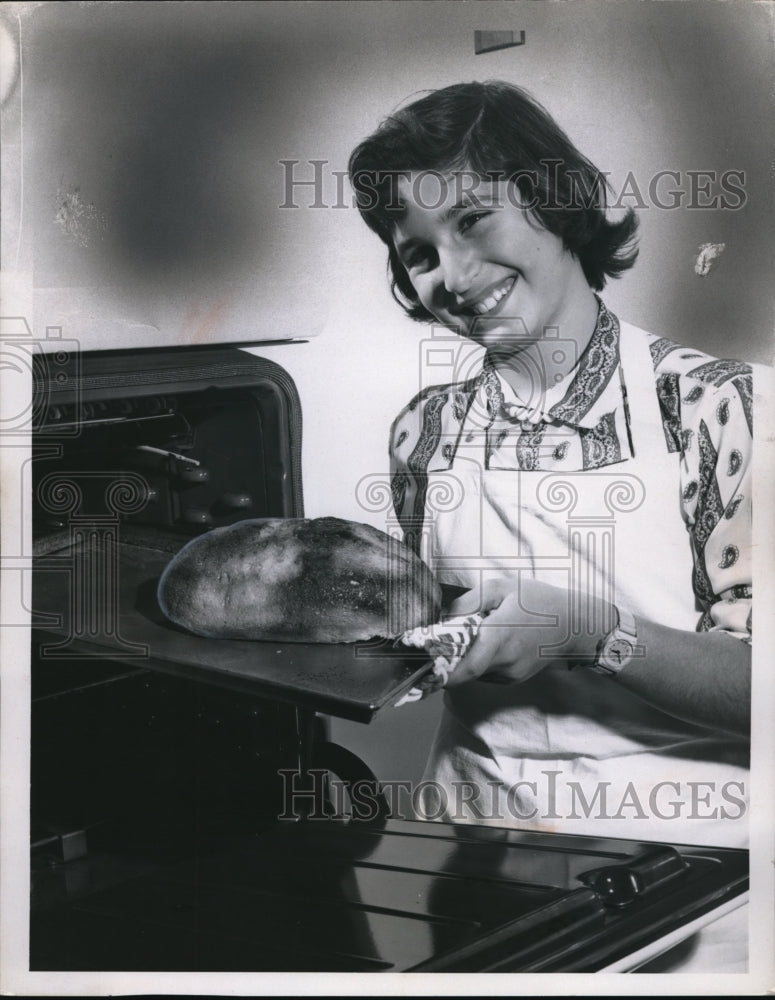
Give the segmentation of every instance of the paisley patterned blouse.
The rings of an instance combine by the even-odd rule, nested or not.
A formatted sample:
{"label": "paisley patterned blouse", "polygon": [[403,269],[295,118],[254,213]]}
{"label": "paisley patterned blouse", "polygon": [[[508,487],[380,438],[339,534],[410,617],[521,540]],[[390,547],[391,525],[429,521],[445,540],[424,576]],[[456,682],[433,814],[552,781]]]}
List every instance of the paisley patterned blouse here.
{"label": "paisley patterned blouse", "polygon": [[[391,428],[390,447],[393,505],[408,542],[416,547],[421,533],[428,472],[451,468],[458,449],[476,447],[470,416],[478,411],[476,438],[484,450],[485,469],[564,472],[598,468],[628,461],[634,453],[626,389],[619,358],[619,322],[601,301],[597,325],[589,344],[571,372],[528,400],[520,399],[486,356],[480,374],[467,381],[424,389],[399,415]],[[697,631],[724,630],[750,642],[752,583],[751,546],[752,518],[752,366],[737,361],[717,359],[650,334],[653,371],[644,374],[653,380],[663,419],[665,459],[680,462],[680,509],[691,539],[694,569],[692,583],[700,610]]]}

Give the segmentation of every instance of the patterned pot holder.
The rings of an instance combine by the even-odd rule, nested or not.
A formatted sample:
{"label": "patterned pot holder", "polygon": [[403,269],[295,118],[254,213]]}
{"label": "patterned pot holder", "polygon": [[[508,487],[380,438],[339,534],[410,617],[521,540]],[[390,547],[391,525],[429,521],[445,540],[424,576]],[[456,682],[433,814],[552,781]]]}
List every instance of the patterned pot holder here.
{"label": "patterned pot holder", "polygon": [[396,645],[405,645],[425,650],[432,661],[432,670],[396,702],[395,707],[422,700],[445,686],[450,675],[455,669],[474,640],[484,619],[483,615],[476,613],[470,615],[451,617],[431,626],[422,626],[405,633],[396,640]]}

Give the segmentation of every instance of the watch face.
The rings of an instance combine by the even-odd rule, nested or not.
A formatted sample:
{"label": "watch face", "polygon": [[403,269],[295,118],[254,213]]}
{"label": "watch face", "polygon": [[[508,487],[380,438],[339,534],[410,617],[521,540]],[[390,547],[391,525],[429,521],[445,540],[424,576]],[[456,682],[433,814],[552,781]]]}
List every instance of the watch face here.
{"label": "watch face", "polygon": [[605,659],[616,665],[621,665],[631,658],[633,654],[633,644],[625,638],[617,637],[610,642],[605,651]]}

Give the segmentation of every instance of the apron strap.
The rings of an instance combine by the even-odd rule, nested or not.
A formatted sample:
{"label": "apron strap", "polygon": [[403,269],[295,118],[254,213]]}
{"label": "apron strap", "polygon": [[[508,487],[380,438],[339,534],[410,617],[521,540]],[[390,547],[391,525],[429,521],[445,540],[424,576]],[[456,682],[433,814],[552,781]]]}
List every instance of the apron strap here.
{"label": "apron strap", "polygon": [[630,424],[635,453],[639,462],[644,461],[649,464],[666,462],[668,458],[661,411],[655,385],[653,364],[647,332],[626,323],[620,323],[620,359],[629,410]]}

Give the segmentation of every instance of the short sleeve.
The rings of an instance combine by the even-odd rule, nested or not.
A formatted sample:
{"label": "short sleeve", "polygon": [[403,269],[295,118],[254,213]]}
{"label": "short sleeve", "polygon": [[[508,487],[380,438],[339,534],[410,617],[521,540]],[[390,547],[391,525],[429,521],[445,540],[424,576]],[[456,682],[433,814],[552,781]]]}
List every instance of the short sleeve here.
{"label": "short sleeve", "polygon": [[429,470],[448,468],[451,461],[452,440],[456,438],[473,389],[469,384],[432,386],[419,393],[398,416],[391,427],[389,449],[392,499],[395,512],[403,531],[406,542],[420,555],[422,548],[422,537]]}
{"label": "short sleeve", "polygon": [[418,438],[416,412],[408,407],[395,420],[390,430],[389,443],[390,474],[392,502],[395,514],[400,524],[407,544],[416,549],[419,534],[417,530],[423,526],[415,524],[415,512],[418,506],[418,479],[410,470],[409,461]]}
{"label": "short sleeve", "polygon": [[682,466],[681,484],[683,512],[691,537],[694,559],[693,586],[702,612],[698,625],[699,631],[725,631],[749,643],[751,637],[752,575],[752,376],[744,371],[716,385],[702,384],[691,379],[681,379],[681,428]]}

